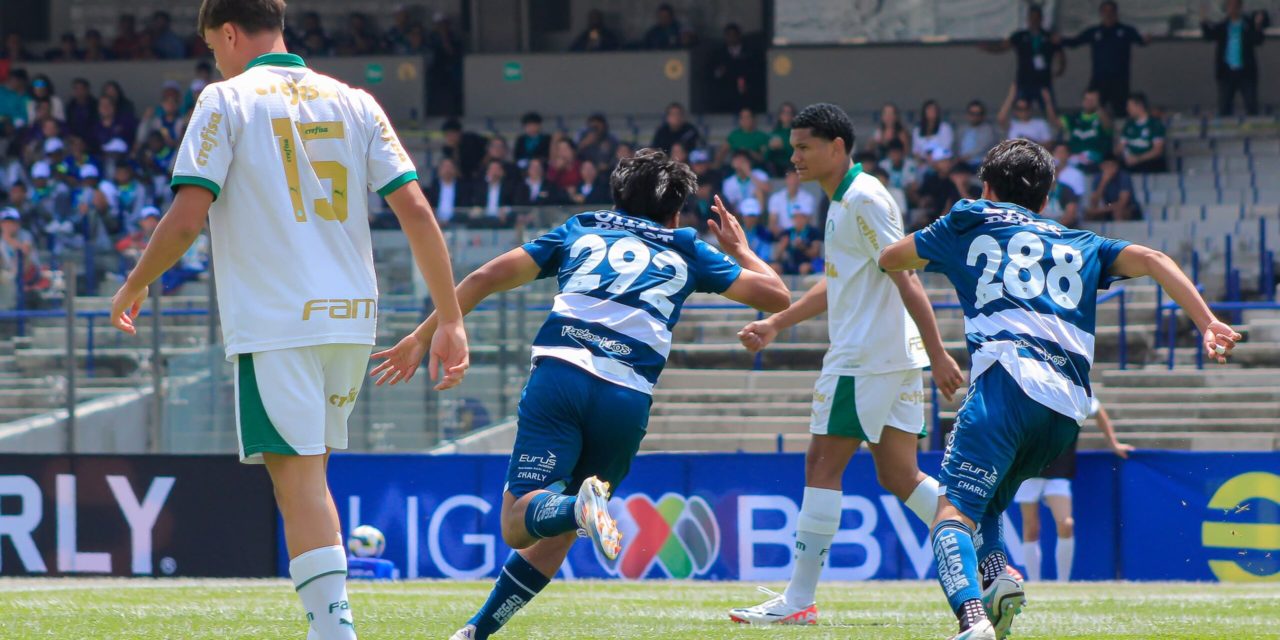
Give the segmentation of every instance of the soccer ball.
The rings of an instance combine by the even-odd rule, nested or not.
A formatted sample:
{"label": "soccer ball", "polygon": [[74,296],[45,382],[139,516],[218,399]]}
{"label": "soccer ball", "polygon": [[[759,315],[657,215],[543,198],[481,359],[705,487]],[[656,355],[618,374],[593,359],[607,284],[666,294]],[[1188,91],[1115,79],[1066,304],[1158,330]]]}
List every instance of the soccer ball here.
{"label": "soccer ball", "polygon": [[374,526],[362,525],[354,529],[349,535],[347,544],[349,552],[354,556],[363,558],[380,557],[385,549],[386,544],[384,534]]}

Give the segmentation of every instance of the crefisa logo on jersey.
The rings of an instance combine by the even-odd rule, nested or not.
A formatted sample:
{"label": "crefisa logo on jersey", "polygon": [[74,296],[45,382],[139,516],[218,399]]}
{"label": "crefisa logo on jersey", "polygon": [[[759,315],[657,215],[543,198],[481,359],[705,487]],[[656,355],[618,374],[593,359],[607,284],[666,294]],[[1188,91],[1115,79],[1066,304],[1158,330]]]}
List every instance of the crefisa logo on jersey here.
{"label": "crefisa logo on jersey", "polygon": [[208,124],[202,128],[199,135],[200,143],[200,148],[197,154],[196,161],[197,165],[203,167],[207,165],[210,153],[219,146],[216,136],[218,135],[222,115],[216,111],[212,111],[209,115]]}

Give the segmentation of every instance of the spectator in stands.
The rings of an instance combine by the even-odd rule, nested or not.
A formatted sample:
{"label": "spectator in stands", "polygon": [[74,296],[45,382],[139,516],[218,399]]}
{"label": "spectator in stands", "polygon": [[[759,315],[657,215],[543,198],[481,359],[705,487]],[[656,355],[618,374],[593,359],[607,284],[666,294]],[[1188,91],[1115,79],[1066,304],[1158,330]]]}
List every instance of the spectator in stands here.
{"label": "spectator in stands", "polygon": [[987,111],[986,106],[981,100],[972,100],[967,107],[967,122],[960,126],[956,138],[956,158],[958,162],[966,164],[975,169],[981,164],[988,151],[996,145],[1002,139],[996,128],[987,118]]}
{"label": "spectator in stands", "polygon": [[879,167],[885,171],[891,185],[908,193],[914,193],[919,183],[920,172],[915,160],[907,155],[902,142],[895,138],[888,143],[887,150],[884,159],[879,162]]}
{"label": "spectator in stands", "polygon": [[153,108],[139,126],[137,134],[137,143],[141,144],[152,132],[158,132],[164,139],[166,145],[176,149],[179,145],[186,127],[187,119],[181,114],[180,105],[180,85],[174,81],[166,81],[163,87],[160,104]]}
{"label": "spectator in stands", "polygon": [[767,149],[765,153],[765,169],[770,175],[775,177],[785,175],[793,166],[791,160],[793,149],[789,141],[792,122],[796,114],[796,107],[791,102],[784,102],[779,109],[773,130],[769,134]]}
{"label": "spectator in stands", "polygon": [[683,163],[688,164],[690,163],[690,153],[682,144],[677,143],[672,145],[671,151],[669,155],[672,160]]}
{"label": "spectator in stands", "polygon": [[1075,228],[1079,222],[1079,208],[1080,196],[1070,187],[1059,180],[1055,182],[1049,196],[1045,208],[1039,213],[1040,217],[1056,221],[1069,228]]}
{"label": "spectator in stands", "polygon": [[731,152],[744,151],[749,155],[753,164],[762,165],[765,159],[765,152],[769,143],[769,134],[757,128],[755,113],[749,108],[744,107],[739,111],[737,127],[728,134],[726,145],[721,146],[718,153],[717,164],[722,164]]}
{"label": "spectator in stands", "polygon": [[145,174],[151,178],[154,193],[168,195],[167,180],[171,173],[175,154],[175,148],[166,144],[165,140],[159,132],[152,132],[146,139],[144,145],[136,152],[137,159]]}
{"label": "spectator in stands", "polygon": [[133,60],[155,60],[160,59],[155,50],[153,43],[153,36],[151,30],[144,30],[138,33],[138,49],[134,56]]}
{"label": "spectator in stands", "polygon": [[1006,130],[1006,139],[1027,139],[1042,145],[1048,145],[1053,139],[1053,132],[1047,120],[1033,114],[1031,102],[1024,98],[1016,97],[1016,88],[1012,85],[997,117],[1000,126]]}
{"label": "spectator in stands", "polygon": [[1247,114],[1252,116],[1258,113],[1257,85],[1258,81],[1258,65],[1256,49],[1265,39],[1266,14],[1260,11],[1254,14],[1251,20],[1243,16],[1243,0],[1226,0],[1226,19],[1217,23],[1209,23],[1206,3],[1201,3],[1201,26],[1203,38],[1215,42],[1215,76],[1218,84],[1219,114],[1223,116],[1233,116],[1235,94],[1240,93]]}
{"label": "spectator in stands", "polygon": [[793,212],[791,229],[785,230],[779,239],[779,245],[774,259],[782,265],[784,275],[807,275],[822,271],[822,256],[823,238],[821,229],[811,224],[810,217],[804,213]]}
{"label": "spectator in stands", "polygon": [[472,204],[467,182],[462,179],[456,162],[451,157],[444,157],[437,163],[435,179],[427,190],[427,197],[435,212],[437,219],[442,226],[448,226],[455,218],[461,209]]}
{"label": "spectator in stands", "polygon": [[319,13],[314,11],[309,11],[302,14],[300,29],[303,39],[311,35],[318,35],[324,43],[326,49],[331,46],[330,39],[323,27],[321,17]]}
{"label": "spectator in stands", "polygon": [[321,33],[317,32],[309,32],[303,36],[303,41],[301,51],[302,55],[308,58],[321,57],[328,57],[333,55],[332,47],[329,40]]}
{"label": "spectator in stands", "polygon": [[1055,159],[1057,181],[1072,190],[1080,200],[1091,193],[1087,186],[1088,182],[1084,173],[1070,161],[1071,154],[1068,145],[1062,142],[1054,142],[1051,147],[1051,151]]}
{"label": "spectator in stands", "polygon": [[721,188],[721,198],[731,207],[735,207],[745,199],[753,198],[760,202],[765,202],[769,191],[769,176],[763,171],[754,167],[749,154],[745,151],[740,150],[733,153],[731,163],[733,173],[724,179]]}
{"label": "spectator in stands", "polygon": [[[704,149],[694,149],[689,154],[689,165],[697,177],[700,190],[703,185],[713,190],[722,182],[722,172],[712,164],[710,152]],[[710,195],[708,195],[707,201],[710,202]]]}
{"label": "spectator in stands", "polygon": [[1060,39],[1044,27],[1043,9],[1038,5],[1030,5],[1027,14],[1027,28],[1015,32],[1003,41],[983,46],[985,50],[997,53],[1014,49],[1017,60],[1017,68],[1015,82],[1017,89],[1017,97],[1025,99],[1030,103],[1038,103],[1047,110],[1053,103],[1052,79],[1054,75],[1061,75],[1065,70],[1065,56],[1060,46],[1054,43]]}
{"label": "spectator in stands", "polygon": [[940,148],[934,150],[930,158],[932,171],[926,172],[920,183],[918,190],[919,197],[917,209],[904,222],[910,231],[921,229],[949,211],[956,201],[965,196],[952,178],[952,170],[957,166],[950,151]]}
{"label": "spectator in stands", "polygon": [[666,109],[664,122],[655,130],[650,146],[669,153],[672,145],[677,142],[681,143],[688,149],[695,149],[701,147],[701,135],[696,127],[687,121],[684,107],[679,103],[671,103]]}
{"label": "spectator in stands", "polygon": [[817,200],[811,193],[800,188],[801,182],[797,173],[793,168],[785,174],[785,188],[777,191],[768,198],[768,208],[769,224],[783,230],[793,227],[792,219],[793,215],[798,212],[803,213],[813,220],[817,211]]}
{"label": "spectator in stands", "polygon": [[137,177],[134,165],[127,161],[116,161],[112,173],[112,180],[103,188],[111,197],[113,206],[128,228],[136,228],[143,209],[150,201],[147,188]]}
{"label": "spectator in stands", "polygon": [[102,89],[102,94],[112,100],[116,107],[116,111],[120,114],[132,120],[136,120],[138,113],[133,102],[125,94],[119,83],[113,80],[104,83]]}
{"label": "spectator in stands", "polygon": [[111,49],[114,58],[121,60],[130,60],[138,57],[140,46],[140,39],[136,24],[136,17],[132,14],[121,14],[117,21],[116,36],[112,42]]}
{"label": "spectator in stands", "polygon": [[122,258],[126,269],[131,269],[137,263],[154,233],[161,218],[161,211],[155,206],[146,206],[140,211],[137,229],[121,238],[115,244],[115,248]]}
{"label": "spectator in stands", "polygon": [[555,185],[567,193],[573,191],[580,184],[582,180],[576,146],[566,137],[560,137],[553,146],[553,151],[547,167],[547,181]]}
{"label": "spectator in stands", "polygon": [[616,150],[610,165],[608,173],[612,173],[613,169],[615,169],[620,161],[634,156],[635,150],[634,145],[628,142],[620,142]]}
{"label": "spectator in stands", "polygon": [[12,207],[20,213],[24,228],[38,230],[38,219],[36,206],[30,197],[30,189],[26,183],[21,181],[15,181],[9,188],[7,194],[6,205]]}
{"label": "spectator in stands", "polygon": [[932,99],[926,101],[921,108],[919,124],[914,128],[912,138],[912,154],[917,158],[926,162],[937,150],[945,150],[950,154],[954,145],[954,134],[950,125],[942,118],[941,109],[938,103]]}
{"label": "spectator in stands", "polygon": [[518,165],[522,168],[526,167],[529,160],[535,157],[545,160],[550,156],[551,136],[543,131],[543,119],[539,113],[530,111],[524,114],[521,119],[523,133],[517,137],[515,144],[515,158]]}
{"label": "spectator in stands", "polygon": [[379,40],[375,35],[366,15],[360,12],[350,12],[348,16],[347,33],[338,41],[337,48],[339,55],[348,56],[362,56],[373,55],[379,52]]}
{"label": "spectator in stands", "polygon": [[196,65],[193,79],[189,84],[183,96],[181,111],[182,115],[187,115],[191,113],[201,93],[212,81],[212,66],[206,61],[201,61]]}
{"label": "spectator in stands", "polygon": [[15,128],[23,126],[27,121],[27,103],[29,99],[28,75],[24,69],[11,69],[3,87],[0,87],[0,119],[8,120]]}
{"label": "spectator in stands", "polygon": [[85,46],[82,58],[85,62],[95,62],[106,61],[112,59],[112,54],[106,47],[101,32],[96,29],[88,29],[85,35]]}
{"label": "spectator in stands", "polygon": [[401,54],[420,52],[411,50],[408,40],[410,30],[420,26],[417,21],[413,19],[412,11],[408,6],[402,5],[397,7],[392,15],[392,24],[383,35],[383,47],[386,51]]}
{"label": "spectator in stands", "polygon": [[905,150],[911,147],[911,132],[905,124],[896,105],[892,103],[886,103],[881,108],[878,122],[869,142],[868,149],[873,152],[879,157],[886,157],[891,140],[899,140]]}
{"label": "spectator in stands", "polygon": [[1076,163],[1082,166],[1087,172],[1091,172],[1104,157],[1112,151],[1113,124],[1110,114],[1101,107],[1100,93],[1094,89],[1086,89],[1082,97],[1080,112],[1062,115],[1058,123],[1061,138],[1068,143]]}
{"label": "spectator in stands", "polygon": [[59,46],[48,51],[45,56],[46,60],[52,62],[71,62],[78,61],[83,59],[83,52],[79,49],[76,37],[73,33],[67,32],[60,37]]}
{"label": "spectator in stands", "polygon": [[603,114],[595,113],[588,117],[585,127],[579,135],[578,142],[578,156],[584,162],[594,163],[599,167],[606,166],[612,159],[619,142],[617,138],[610,132],[608,122]]}
{"label": "spectator in stands", "polygon": [[603,13],[598,9],[593,9],[588,12],[586,29],[574,39],[570,47],[570,51],[581,52],[611,51],[619,48],[619,41],[615,34],[605,26]]}
{"label": "spectator in stands", "polygon": [[570,193],[570,199],[573,203],[581,205],[596,205],[607,207],[612,204],[612,199],[610,187],[607,176],[602,175],[594,162],[583,162],[581,166],[581,182]]}
{"label": "spectator in stands", "polygon": [[101,246],[109,240],[113,240],[127,232],[123,219],[113,207],[108,192],[102,188],[99,168],[92,164],[81,164],[78,168],[79,186],[73,193],[73,203],[79,214],[89,216],[90,232],[89,239],[97,245]]}
{"label": "spectator in stands", "polygon": [[156,57],[162,59],[180,59],[186,57],[186,45],[182,38],[172,31],[171,24],[171,17],[166,11],[156,11],[151,18],[149,32],[151,39],[151,45]]}
{"label": "spectator in stands", "polygon": [[766,262],[773,263],[777,253],[775,245],[778,236],[770,229],[773,223],[771,219],[767,225],[762,220],[762,211],[760,203],[754,199],[746,199],[738,205],[737,212],[742,221],[743,230],[749,247],[756,255]]}
{"label": "spectator in stands", "polygon": [[1100,171],[1094,178],[1093,189],[1090,195],[1086,212],[1086,219],[1112,221],[1135,220],[1141,218],[1141,211],[1133,197],[1134,193],[1130,175],[1122,169],[1119,160],[1113,155],[1108,155],[1100,165]]}
{"label": "spectator in stands", "polygon": [[423,56],[428,53],[428,42],[426,30],[421,24],[415,23],[409,29],[405,37],[405,42],[403,46],[391,51],[403,55],[412,55]]}
{"label": "spectator in stands", "polygon": [[1098,91],[1103,105],[1115,116],[1124,112],[1130,85],[1131,53],[1133,45],[1144,46],[1150,42],[1150,37],[1141,35],[1134,27],[1119,22],[1118,4],[1112,0],[1106,0],[1099,5],[1100,24],[1090,27],[1074,37],[1062,40],[1061,44],[1069,49],[1088,44],[1091,49],[1091,72],[1089,87]]}
{"label": "spectator in stands", "polygon": [[516,194],[516,204],[522,206],[549,206],[566,204],[569,200],[564,190],[547,179],[544,161],[541,157],[530,158],[525,170],[524,180],[518,187]]}
{"label": "spectator in stands", "polygon": [[514,182],[510,181],[506,172],[506,164],[494,158],[487,163],[485,176],[473,191],[474,204],[483,208],[483,217],[481,221],[470,221],[470,224],[478,224],[482,226],[504,226],[510,223],[511,207],[518,202],[517,189]]}
{"label": "spectator in stands", "polygon": [[[6,284],[15,283],[20,276],[26,289],[48,288],[39,286],[44,279],[39,254],[36,250],[36,240],[32,233],[23,227],[24,221],[20,211],[11,205],[0,209],[0,280]],[[5,301],[14,299],[10,297]]]}
{"label": "spectator in stands", "polygon": [[[63,231],[61,224],[72,216],[71,191],[62,181],[53,179],[51,164],[43,160],[32,164],[28,173],[32,184],[30,200],[37,213],[35,222],[50,238],[51,249],[56,243],[56,239],[52,237],[55,233]],[[70,232],[69,225],[64,231]],[[60,223],[56,226],[49,227],[55,223]]]}
{"label": "spectator in stands", "polygon": [[100,148],[112,140],[117,138],[128,141],[134,140],[138,125],[128,116],[117,111],[116,102],[105,93],[98,101],[98,116],[94,124],[90,142],[96,148]]}
{"label": "spectator in stands", "polygon": [[15,32],[11,32],[5,38],[5,45],[0,59],[8,60],[11,63],[33,61],[37,59],[24,47],[21,35]]}
{"label": "spectator in stands", "polygon": [[1116,152],[1129,172],[1134,173],[1160,173],[1169,171],[1165,155],[1165,126],[1161,120],[1150,115],[1145,93],[1133,93],[1127,103],[1128,119],[1117,142]]}
{"label": "spectator in stands", "polygon": [[878,179],[882,183],[893,198],[904,218],[909,211],[909,206],[906,194],[904,190],[895,186],[891,183],[889,174],[884,169],[877,165],[872,165],[868,172]]}
{"label": "spectator in stands", "polygon": [[730,22],[723,31],[724,40],[722,45],[711,53],[711,71],[710,84],[715,102],[712,111],[729,112],[743,109],[760,110],[764,109],[764,52],[744,42],[740,26]]}
{"label": "spectator in stands", "polygon": [[488,143],[483,136],[469,131],[464,132],[461,123],[456,119],[448,119],[442,126],[444,137],[443,153],[456,161],[463,176],[470,178],[479,175],[482,160],[487,152]]}
{"label": "spectator in stands", "polygon": [[48,100],[51,108],[50,116],[62,123],[66,121],[65,107],[61,98],[55,94],[52,82],[47,75],[41,74],[34,77],[31,82],[30,100],[27,105],[28,109],[28,121],[36,121],[36,106],[40,101]]}
{"label": "spectator in stands", "polygon": [[463,71],[463,58],[465,53],[463,41],[453,30],[451,22],[443,12],[436,12],[433,17],[433,29],[427,40],[430,61],[427,67],[428,115],[456,115],[462,113]]}
{"label": "spectator in stands", "polygon": [[664,3],[657,8],[657,23],[647,31],[643,41],[644,49],[682,49],[683,43],[682,27],[676,19],[674,10],[670,4]]}
{"label": "spectator in stands", "polygon": [[92,139],[93,125],[97,115],[97,101],[92,94],[89,82],[83,78],[77,78],[72,81],[70,98],[66,102],[64,108],[66,115],[66,126],[70,133],[86,140]]}

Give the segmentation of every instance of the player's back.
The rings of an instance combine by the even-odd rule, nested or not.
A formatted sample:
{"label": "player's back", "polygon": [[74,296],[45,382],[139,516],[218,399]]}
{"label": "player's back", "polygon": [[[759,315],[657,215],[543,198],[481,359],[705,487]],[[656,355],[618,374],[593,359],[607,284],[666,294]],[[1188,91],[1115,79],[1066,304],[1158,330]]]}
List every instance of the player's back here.
{"label": "player's back", "polygon": [[917,234],[916,245],[919,255],[930,261],[927,270],[944,273],[954,285],[965,314],[966,339],[973,358],[970,377],[974,379],[994,363],[1002,364],[1030,397],[1062,414],[1084,421],[1090,405],[1089,373],[1094,356],[1097,291],[1119,278],[1108,274],[1112,261],[1128,243],[1101,237],[1087,231],[1068,229],[1014,204],[962,200],[944,217]]}
{"label": "player's back", "polygon": [[210,223],[227,354],[330,343],[372,344],[376,321],[377,291],[368,221],[368,189],[389,193],[417,176],[378,104],[367,94],[307,68],[299,57],[288,54],[268,54],[257,59],[241,75],[207,86],[199,99],[175,166],[173,185],[192,184],[208,188],[217,198],[210,210]]}
{"label": "player's back", "polygon": [[694,229],[667,229],[649,220],[612,211],[598,211],[574,216],[568,222],[524,247],[542,268],[541,277],[557,277],[559,288],[552,311],[534,340],[533,358],[550,357],[568,361],[605,380],[650,394],[670,352],[672,334],[686,298],[695,291],[721,293],[731,285],[742,269],[732,259],[697,238]]}

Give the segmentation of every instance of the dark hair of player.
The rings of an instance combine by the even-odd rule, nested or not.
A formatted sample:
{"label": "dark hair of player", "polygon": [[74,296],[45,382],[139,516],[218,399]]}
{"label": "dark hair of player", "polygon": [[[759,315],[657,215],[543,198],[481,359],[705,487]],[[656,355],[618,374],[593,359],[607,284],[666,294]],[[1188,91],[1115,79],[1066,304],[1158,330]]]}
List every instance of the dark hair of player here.
{"label": "dark hair of player", "polygon": [[1149,108],[1146,94],[1142,92],[1135,92],[1130,94],[1128,99],[1138,104],[1144,111]]}
{"label": "dark hair of player", "polygon": [[856,139],[852,123],[845,111],[836,105],[828,103],[818,103],[806,107],[795,116],[792,123],[792,129],[809,129],[812,136],[832,141],[843,140],[847,154],[853,152]]}
{"label": "dark hair of player", "polygon": [[620,161],[610,178],[611,192],[616,208],[628,215],[648,219],[664,226],[670,226],[689,196],[697,190],[697,177],[686,164],[673,160],[665,153],[657,149],[647,148],[637,151],[635,155]]}
{"label": "dark hair of player", "polygon": [[284,31],[285,0],[203,0],[199,10],[197,24],[197,33],[203,35],[206,31],[218,28],[230,22],[249,34],[254,34],[266,31]]}
{"label": "dark hair of player", "polygon": [[1008,202],[1022,206],[1034,212],[1040,211],[1043,206],[1055,180],[1055,160],[1045,148],[1033,142],[1023,139],[1012,139],[1001,143],[988,152],[979,171],[979,178],[988,185],[999,201]]}

